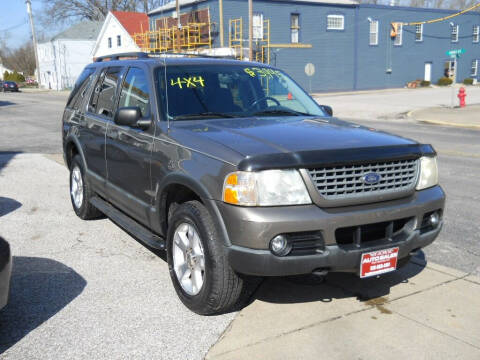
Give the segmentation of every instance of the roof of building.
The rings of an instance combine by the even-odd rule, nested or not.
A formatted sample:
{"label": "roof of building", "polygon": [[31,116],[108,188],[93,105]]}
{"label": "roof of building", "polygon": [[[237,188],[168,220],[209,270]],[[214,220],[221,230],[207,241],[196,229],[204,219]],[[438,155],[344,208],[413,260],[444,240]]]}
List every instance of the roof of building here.
{"label": "roof of building", "polygon": [[76,24],[54,36],[50,39],[51,41],[61,39],[87,40],[96,40],[99,33],[102,27],[103,22],[84,21]]}
{"label": "roof of building", "polygon": [[112,13],[118,20],[129,34],[133,36],[135,32],[136,33],[147,31],[149,28],[149,24],[148,17],[146,13],[116,11],[112,11]]}
{"label": "roof of building", "polygon": [[[306,3],[330,4],[351,5],[355,5],[359,4],[359,0],[276,0],[278,1]],[[175,9],[176,5],[176,1],[171,1],[163,5],[152,10],[148,13],[149,15],[163,12],[168,11]],[[179,5],[180,7],[188,5],[203,2],[207,0],[179,0]]]}

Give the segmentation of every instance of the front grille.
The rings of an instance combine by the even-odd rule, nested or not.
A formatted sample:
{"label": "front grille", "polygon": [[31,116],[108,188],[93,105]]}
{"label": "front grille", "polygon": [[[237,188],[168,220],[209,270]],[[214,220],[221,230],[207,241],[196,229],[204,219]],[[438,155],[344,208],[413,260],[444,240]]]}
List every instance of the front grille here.
{"label": "front grille", "polygon": [[343,246],[353,245],[357,247],[378,241],[395,241],[398,237],[407,228],[406,224],[413,223],[414,218],[404,218],[395,220],[370,224],[349,227],[339,228],[335,231],[335,238],[338,245]]}
{"label": "front grille", "polygon": [[[322,199],[329,200],[355,199],[400,192],[405,192],[411,190],[415,187],[418,174],[418,160],[402,160],[352,165],[333,166],[318,168],[308,169],[309,174]],[[373,174],[379,180],[374,183],[368,183],[364,178],[369,174]]]}

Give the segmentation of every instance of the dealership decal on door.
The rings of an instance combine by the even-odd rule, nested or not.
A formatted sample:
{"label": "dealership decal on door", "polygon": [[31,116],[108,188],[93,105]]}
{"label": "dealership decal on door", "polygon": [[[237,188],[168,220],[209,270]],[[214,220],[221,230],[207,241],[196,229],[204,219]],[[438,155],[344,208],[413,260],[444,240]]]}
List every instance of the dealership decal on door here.
{"label": "dealership decal on door", "polygon": [[361,278],[373,276],[382,274],[396,270],[397,264],[398,254],[399,248],[397,247],[395,248],[385,249],[362,254],[361,262],[360,267],[360,276]]}

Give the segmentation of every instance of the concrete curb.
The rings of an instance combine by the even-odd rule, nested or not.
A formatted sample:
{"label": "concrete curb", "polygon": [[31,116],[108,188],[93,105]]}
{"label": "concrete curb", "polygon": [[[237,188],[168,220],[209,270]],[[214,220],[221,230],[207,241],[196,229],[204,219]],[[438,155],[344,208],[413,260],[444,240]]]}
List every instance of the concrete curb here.
{"label": "concrete curb", "polygon": [[424,109],[415,109],[417,110],[412,110],[407,113],[407,118],[411,118],[411,119],[416,121],[421,122],[437,125],[454,127],[463,128],[477,129],[480,130],[480,125],[465,123],[454,123],[445,121],[435,120],[427,118],[420,118],[422,117],[416,118],[415,113],[426,110]]}

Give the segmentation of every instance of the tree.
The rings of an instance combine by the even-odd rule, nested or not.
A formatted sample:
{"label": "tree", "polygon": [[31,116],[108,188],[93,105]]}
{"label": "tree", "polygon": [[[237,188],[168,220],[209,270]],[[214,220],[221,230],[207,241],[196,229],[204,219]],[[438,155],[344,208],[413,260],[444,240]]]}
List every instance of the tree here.
{"label": "tree", "polygon": [[42,22],[51,24],[58,23],[70,23],[80,20],[103,21],[109,11],[124,11],[147,12],[164,3],[164,0],[42,0],[44,4],[44,10],[42,18]]}
{"label": "tree", "polygon": [[14,50],[10,50],[5,47],[0,48],[0,55],[1,61],[4,66],[15,71],[23,73],[27,75],[33,75],[35,70],[35,61],[33,47],[31,42],[28,41],[18,48]]}

